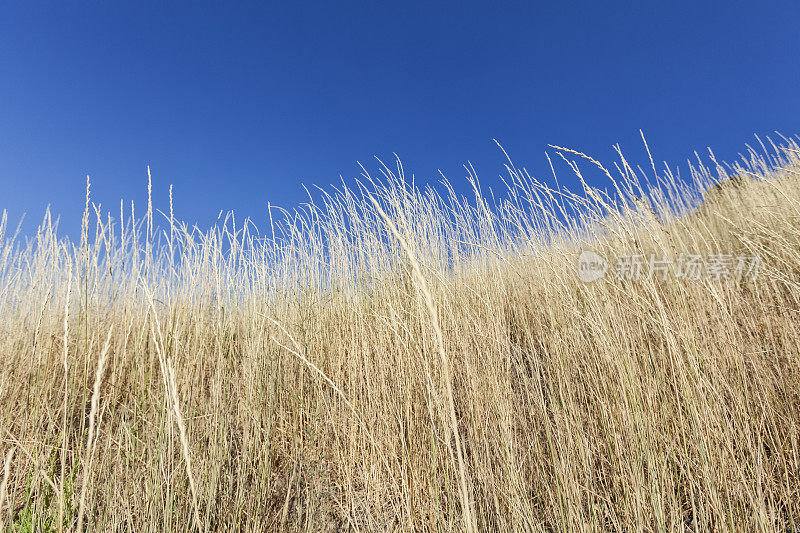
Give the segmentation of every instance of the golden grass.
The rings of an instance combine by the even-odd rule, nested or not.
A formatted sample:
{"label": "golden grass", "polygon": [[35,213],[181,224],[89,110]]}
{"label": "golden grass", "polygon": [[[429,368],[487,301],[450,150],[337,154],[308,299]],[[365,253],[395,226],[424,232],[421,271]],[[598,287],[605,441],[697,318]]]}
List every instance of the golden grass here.
{"label": "golden grass", "polygon": [[[412,188],[398,168],[380,167],[380,179],[367,174],[353,187],[334,187],[290,213],[271,206],[266,232],[229,214],[207,232],[185,226],[170,213],[157,218],[149,198],[145,217],[107,213],[87,199],[80,244],[61,237],[49,212],[32,240],[11,233],[4,214],[0,228],[0,452],[4,460],[0,490],[0,525],[15,531],[112,530],[685,531],[797,531],[800,527],[800,156],[796,142],[784,137],[781,144],[748,153],[733,165],[693,163],[684,182],[669,169],[633,170],[620,152],[612,171],[584,153],[553,147],[584,185],[579,193],[548,187],[508,161],[505,197],[483,194],[470,167],[475,196],[461,199],[445,180],[440,190]],[[762,258],[756,279],[618,279],[610,275],[590,285],[578,280],[575,260],[585,248],[611,259],[620,255],[741,254]],[[583,168],[599,168],[611,191],[585,186]]]}

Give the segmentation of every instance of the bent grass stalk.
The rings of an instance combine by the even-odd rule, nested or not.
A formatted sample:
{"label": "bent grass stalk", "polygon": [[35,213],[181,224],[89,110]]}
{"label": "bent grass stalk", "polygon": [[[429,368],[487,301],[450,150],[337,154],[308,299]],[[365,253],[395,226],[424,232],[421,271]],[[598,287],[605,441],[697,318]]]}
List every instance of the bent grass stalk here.
{"label": "bent grass stalk", "polygon": [[82,481],[82,485],[79,503],[79,511],[77,525],[77,532],[83,532],[83,518],[85,510],[86,497],[90,481],[91,461],[92,463],[95,442],[96,424],[97,419],[101,385],[107,359],[108,351],[114,327],[110,327],[97,367],[91,400],[91,409],[89,419],[89,429],[87,438]]}
{"label": "bent grass stalk", "polygon": [[419,265],[416,256],[391,219],[371,194],[367,197],[406,253],[410,263],[418,292],[423,298],[435,336],[435,340],[442,367],[442,373],[445,383],[445,389],[448,406],[448,412],[451,432],[455,443],[458,466],[463,518],[465,528],[468,532],[477,531],[472,509],[472,500],[467,477],[467,469],[464,461],[455,408],[450,360],[446,352],[435,303]]}
{"label": "bent grass stalk", "polygon": [[179,398],[175,375],[170,358],[167,358],[166,363],[168,378],[172,401],[178,427],[181,444],[181,448],[184,460],[191,493],[194,515],[193,515],[195,524],[199,531],[205,531],[200,518],[197,491],[191,465],[191,458],[189,452],[189,448],[184,419],[181,413],[179,402]]}
{"label": "bent grass stalk", "polygon": [[[3,511],[6,495],[6,491],[11,470],[11,466],[16,449],[16,447],[12,447],[6,455],[4,462],[3,478],[0,484],[0,531],[6,531],[5,524],[3,517]],[[8,511],[9,521],[13,521],[13,512],[11,503],[9,503],[9,513]]]}
{"label": "bent grass stalk", "polygon": [[69,388],[68,378],[69,366],[68,361],[69,351],[69,307],[72,288],[72,263],[68,261],[67,276],[68,282],[65,301],[63,325],[63,364],[64,380],[63,403],[63,414],[61,432],[60,469],[60,473],[58,499],[59,503],[58,514],[58,527],[59,531],[63,530],[65,507],[65,479],[67,444],[67,419]]}

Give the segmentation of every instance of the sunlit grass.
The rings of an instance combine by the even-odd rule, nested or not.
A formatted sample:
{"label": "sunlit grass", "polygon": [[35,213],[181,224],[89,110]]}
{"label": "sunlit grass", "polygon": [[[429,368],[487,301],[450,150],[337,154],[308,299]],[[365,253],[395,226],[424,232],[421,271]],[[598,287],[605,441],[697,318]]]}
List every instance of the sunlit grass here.
{"label": "sunlit grass", "polygon": [[[125,203],[113,214],[93,206],[89,183],[80,242],[62,238],[48,213],[33,239],[16,237],[4,215],[0,231],[0,521],[7,530],[411,530],[798,531],[800,518],[800,151],[792,139],[780,145],[748,154],[733,165],[693,163],[690,178],[683,182],[668,168],[632,169],[622,155],[608,167],[579,152],[554,147],[553,168],[567,163],[576,174],[594,169],[608,182],[573,193],[547,185],[508,162],[504,198],[482,192],[473,174],[474,195],[463,199],[448,185],[419,191],[406,182],[402,167],[379,166],[377,175],[324,191],[292,213],[271,207],[264,228],[228,215],[207,231],[189,228],[169,213],[155,213],[151,202],[140,217]],[[576,257],[588,248],[611,260],[620,255],[735,254],[762,258],[755,279],[617,279],[611,272],[591,285],[577,279]]]}

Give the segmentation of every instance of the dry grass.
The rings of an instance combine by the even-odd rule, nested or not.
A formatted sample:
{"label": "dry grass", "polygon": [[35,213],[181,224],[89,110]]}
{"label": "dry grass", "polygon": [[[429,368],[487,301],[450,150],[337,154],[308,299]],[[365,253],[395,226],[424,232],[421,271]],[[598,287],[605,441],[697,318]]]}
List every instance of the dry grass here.
{"label": "dry grass", "polygon": [[[785,138],[782,145],[748,153],[733,166],[692,164],[690,180],[681,181],[668,169],[632,169],[620,153],[612,172],[582,153],[554,148],[574,172],[601,167],[611,193],[587,187],[578,194],[549,188],[509,162],[505,200],[483,195],[476,181],[474,198],[458,198],[446,182],[439,192],[408,187],[401,168],[380,167],[380,179],[365,175],[355,187],[336,187],[291,213],[271,208],[265,235],[230,215],[205,233],[179,223],[173,214],[156,216],[150,202],[144,216],[104,213],[87,198],[80,244],[62,238],[48,213],[34,239],[21,241],[2,219],[0,245],[0,455],[4,460],[0,490],[0,523],[13,530],[266,530],[796,531],[800,530],[800,156],[796,142]],[[587,285],[576,276],[576,257],[588,247],[611,259],[621,254],[758,254],[763,262],[754,280],[616,279],[613,275]],[[737,176],[734,186],[716,185],[698,210],[704,191],[728,175]]]}

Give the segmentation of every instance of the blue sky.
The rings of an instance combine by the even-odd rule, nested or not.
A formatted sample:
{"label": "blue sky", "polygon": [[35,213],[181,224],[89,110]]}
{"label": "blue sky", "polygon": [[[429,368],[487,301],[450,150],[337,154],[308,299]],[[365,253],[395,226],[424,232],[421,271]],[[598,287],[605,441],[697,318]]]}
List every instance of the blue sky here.
{"label": "blue sky", "polygon": [[[504,157],[491,139],[499,139],[519,166],[550,183],[545,151],[549,143],[577,148],[605,161],[613,157],[611,146],[618,142],[634,161],[645,161],[638,130],[643,128],[656,158],[678,164],[710,145],[719,157],[732,160],[754,134],[800,134],[800,2],[581,2],[571,3],[259,2],[42,2],[4,1],[0,7],[0,209],[7,208],[14,223],[26,211],[30,228],[50,203],[68,233],[75,234],[82,211],[85,174],[92,175],[94,201],[116,212],[121,197],[145,209],[146,165],[152,166],[156,207],[166,208],[168,186],[174,183],[176,216],[202,226],[213,223],[219,210],[232,209],[264,226],[267,202],[290,208],[306,199],[300,183],[325,185],[358,176],[357,160],[374,169],[373,155],[391,160],[395,151],[419,183],[438,181],[438,168],[466,192],[464,162],[472,161],[484,186],[498,190]],[[574,185],[562,166],[563,183]]]}

